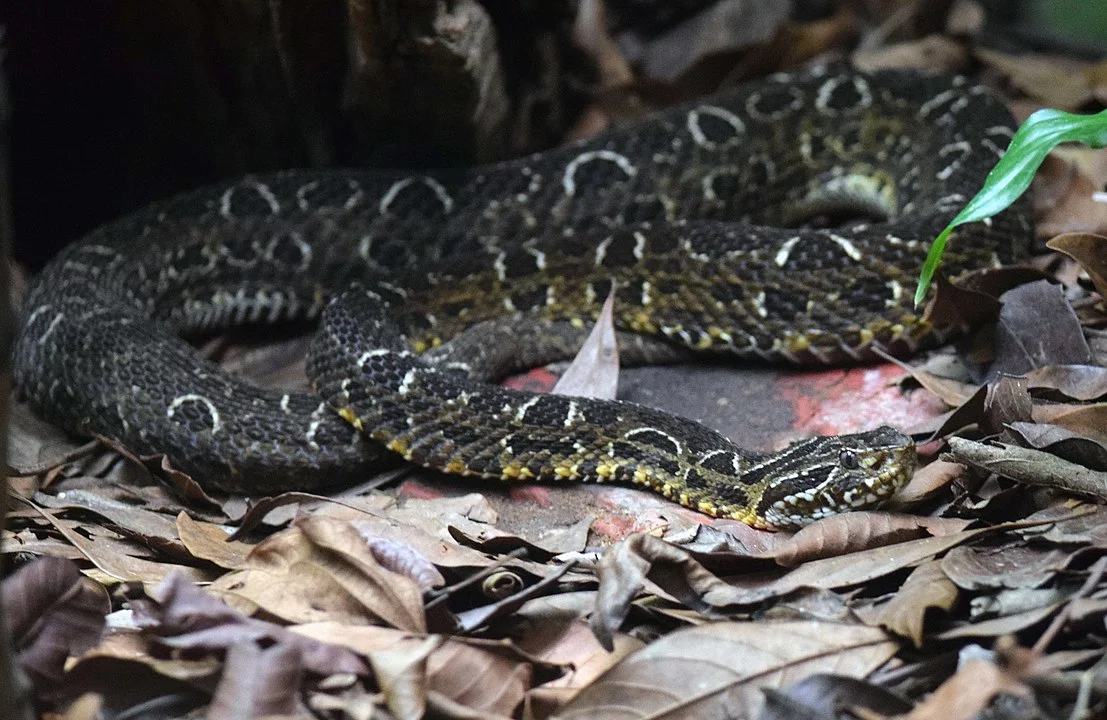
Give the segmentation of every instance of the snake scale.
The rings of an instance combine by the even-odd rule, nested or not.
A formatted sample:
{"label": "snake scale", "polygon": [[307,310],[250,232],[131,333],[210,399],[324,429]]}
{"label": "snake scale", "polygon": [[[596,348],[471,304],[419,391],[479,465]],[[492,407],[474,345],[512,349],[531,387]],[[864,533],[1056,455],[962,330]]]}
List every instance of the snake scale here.
{"label": "snake scale", "polygon": [[[1011,116],[988,92],[958,79],[820,69],[770,77],[575,145],[489,166],[413,174],[388,171],[305,170],[247,177],[170,198],[100,228],[60,253],[32,283],[23,307],[14,365],[17,384],[40,413],[71,431],[105,435],[140,453],[162,453],[204,485],[251,495],[353,482],[394,455],[450,473],[504,479],[622,481],[640,484],[699,511],[773,529],[797,526],[836,512],[875,505],[904,485],[916,463],[911,439],[890,428],[800,442],[772,455],[749,452],[696,422],[630,403],[517,392],[484,382],[505,366],[550,359],[581,337],[613,285],[620,331],[638,336],[642,355],[671,346],[704,353],[800,363],[851,362],[868,358],[873,348],[907,354],[939,336],[911,307],[911,290],[929,241],[976,191],[1012,136]],[[287,393],[257,387],[220,369],[181,338],[236,325],[322,318],[307,363],[316,393]],[[957,232],[944,263],[950,275],[1021,259],[1032,231],[1025,204]]]}

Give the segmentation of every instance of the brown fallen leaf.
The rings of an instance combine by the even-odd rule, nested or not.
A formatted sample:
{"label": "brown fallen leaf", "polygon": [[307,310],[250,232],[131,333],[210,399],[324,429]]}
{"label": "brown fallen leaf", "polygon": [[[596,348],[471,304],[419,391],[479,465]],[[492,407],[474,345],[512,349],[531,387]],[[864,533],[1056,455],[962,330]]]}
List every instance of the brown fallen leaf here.
{"label": "brown fallen leaf", "polygon": [[956,74],[964,70],[969,60],[969,53],[964,45],[950,38],[939,35],[931,35],[925,38],[887,45],[879,48],[859,50],[852,55],[853,64],[859,69],[869,71],[890,68],[909,68],[932,74]]}
{"label": "brown fallen leaf", "polygon": [[53,557],[41,557],[23,565],[3,581],[0,594],[3,601],[2,608],[16,655],[16,663],[30,680],[36,698],[45,699],[61,685],[66,660],[81,653],[96,643],[104,627],[104,618],[110,610],[110,602],[103,587],[82,577],[76,565],[69,561]]}
{"label": "brown fallen leaf", "polygon": [[625,718],[628,705],[642,717],[689,718],[718,717],[755,717],[764,702],[763,688],[783,688],[813,673],[826,672],[861,678],[893,656],[897,645],[880,630],[866,626],[810,621],[788,622],[719,622],[675,631],[632,654],[588,686],[553,717],[562,720],[577,718]]}
{"label": "brown fallen leaf", "polygon": [[987,708],[995,696],[1001,693],[1025,696],[1030,692],[1021,681],[990,662],[980,661],[970,661],[903,718],[903,720],[972,720]]}
{"label": "brown fallen leaf", "polygon": [[892,598],[865,617],[866,621],[880,626],[897,635],[910,639],[917,648],[922,648],[924,619],[930,609],[949,611],[956,603],[960,594],[958,587],[943,573],[940,560],[930,560],[915,568]]}
{"label": "brown fallen leaf", "polygon": [[1032,55],[1026,53],[1015,55],[984,47],[976,47],[973,52],[979,60],[1005,74],[1014,85],[1044,105],[1064,110],[1075,111],[1095,97],[1094,65],[1058,56]]}
{"label": "brown fallen leaf", "polygon": [[239,569],[246,566],[246,558],[253,546],[246,543],[229,540],[230,532],[221,526],[211,523],[195,520],[183,510],[177,517],[176,525],[180,540],[193,557],[209,561],[220,567],[228,569]]}
{"label": "brown fallen leaf", "polygon": [[[757,720],[790,720],[835,718],[840,717],[867,717],[860,710],[885,716],[905,713],[911,709],[911,705],[901,697],[884,688],[866,681],[835,674],[814,674],[783,690],[765,689],[765,705],[757,716]],[[843,710],[848,711],[848,715],[842,715]]]}
{"label": "brown fallen leaf", "polygon": [[1096,365],[1081,364],[1079,365],[1053,365],[1032,370],[1027,375],[1027,385],[1032,390],[1051,389],[1068,398],[1081,401],[1091,401],[1107,396],[1107,368]]}
{"label": "brown fallen leaf", "polygon": [[[413,694],[419,693],[418,686],[426,687],[426,704],[435,705],[434,695],[456,704],[494,716],[510,716],[537,674],[545,680],[560,674],[560,670],[523,654],[508,642],[474,640],[460,637],[423,636],[383,627],[325,622],[294,626],[292,632],[318,641],[340,645],[369,658],[375,668],[380,667],[397,683],[395,689],[398,706],[409,708],[416,706]],[[496,678],[496,682],[477,682],[484,678]]]}
{"label": "brown fallen leaf", "polygon": [[1107,403],[1095,403],[1087,405],[1071,407],[1061,406],[1052,406],[1047,409],[1035,410],[1034,419],[1040,422],[1046,421],[1102,444],[1107,444]]}
{"label": "brown fallen leaf", "polygon": [[132,601],[136,625],[156,637],[158,643],[167,647],[200,652],[224,652],[241,643],[252,642],[269,646],[282,643],[290,643],[298,647],[304,667],[314,673],[326,676],[339,673],[366,675],[369,669],[355,654],[340,646],[317,641],[295,633],[274,623],[247,617],[212,595],[196,587],[182,573],[173,573],[149,593],[149,600]]}
{"label": "brown fallen leaf", "polygon": [[947,578],[964,590],[979,590],[985,588],[1035,588],[1043,586],[1066,568],[1073,557],[1073,551],[1055,547],[1047,548],[1022,544],[1007,544],[996,548],[985,547],[979,548],[960,547],[951,549],[940,561],[942,570]]}
{"label": "brown fallen leaf", "polygon": [[615,399],[618,389],[619,355],[613,318],[616,288],[613,280],[612,287],[590,334],[572,362],[557,381],[552,392],[556,394],[604,399]]}
{"label": "brown fallen leaf", "polygon": [[[809,561],[843,555],[894,544],[935,534],[931,529],[944,523],[938,519],[924,519],[909,515],[870,511],[848,513],[827,517],[802,528],[790,537],[776,536],[770,549],[757,554],[756,557],[773,559],[782,566],[793,567]],[[947,532],[953,529],[962,530],[969,522],[964,520],[947,521]]]}
{"label": "brown fallen leaf", "polygon": [[1053,238],[1047,242],[1047,247],[1053,250],[1064,253],[1080,264],[1092,281],[1101,298],[1107,298],[1107,236],[1091,233],[1066,233]]}
{"label": "brown fallen leaf", "polygon": [[612,634],[620,627],[637,595],[649,582],[688,608],[708,617],[743,606],[782,596],[801,588],[833,588],[859,584],[915,564],[947,550],[995,528],[983,528],[952,533],[941,537],[930,537],[808,562],[782,575],[766,573],[753,576],[745,575],[723,580],[707,570],[686,551],[649,535],[633,535],[605,552],[596,568],[600,582],[596,609],[591,619],[593,631],[605,648],[610,648]]}
{"label": "brown fallen leaf", "polygon": [[1094,470],[1107,471],[1107,448],[1101,443],[1065,428],[1047,423],[1012,423],[1008,428],[1013,436],[1025,446],[1046,451],[1063,459]]}
{"label": "brown fallen leaf", "polygon": [[227,652],[223,672],[207,712],[208,720],[252,720],[259,717],[293,715],[299,708],[299,694],[304,669],[300,646],[292,643],[279,643],[266,648],[259,647],[256,643],[247,642],[233,645]]}
{"label": "brown fallen leaf", "polygon": [[1096,193],[1102,190],[1102,184],[1091,178],[1078,166],[1051,155],[1046,158],[1035,178],[1034,185],[1036,189],[1034,204],[1039,216],[1035,226],[1038,237],[1051,237],[1069,233],[1107,233],[1107,203],[1099,202]]}
{"label": "brown fallen leaf", "polygon": [[376,623],[381,622],[401,629],[420,632],[426,629],[421,589],[412,579],[387,569],[378,562],[365,539],[352,524],[335,522],[317,514],[299,522],[287,530],[275,534],[256,546],[246,559],[246,569],[223,574],[209,588],[232,602],[246,602],[258,606],[287,621],[297,623],[330,620]]}
{"label": "brown fallen leaf", "polygon": [[909,484],[893,498],[893,507],[909,506],[927,500],[943,490],[953,481],[962,476],[967,468],[963,464],[941,460],[935,460],[915,472]]}
{"label": "brown fallen leaf", "polygon": [[1020,286],[1002,295],[1003,304],[997,329],[996,360],[992,368],[992,374],[1022,375],[1035,368],[1061,364],[1090,364],[1092,357],[1078,320],[1060,288],[1045,281],[1040,281]]}

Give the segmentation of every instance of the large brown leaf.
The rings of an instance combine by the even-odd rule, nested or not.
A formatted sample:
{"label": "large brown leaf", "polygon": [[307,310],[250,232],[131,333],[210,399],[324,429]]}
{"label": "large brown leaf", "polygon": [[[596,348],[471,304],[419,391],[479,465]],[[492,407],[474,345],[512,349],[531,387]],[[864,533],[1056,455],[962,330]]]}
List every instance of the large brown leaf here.
{"label": "large brown leaf", "polygon": [[683,629],[666,636],[626,658],[583,691],[554,717],[559,718],[626,718],[632,706],[635,719],[727,717],[752,719],[764,702],[762,688],[783,688],[813,673],[826,672],[855,677],[862,677],[892,657],[897,646],[879,629],[862,626],[810,621],[778,623],[724,622]]}

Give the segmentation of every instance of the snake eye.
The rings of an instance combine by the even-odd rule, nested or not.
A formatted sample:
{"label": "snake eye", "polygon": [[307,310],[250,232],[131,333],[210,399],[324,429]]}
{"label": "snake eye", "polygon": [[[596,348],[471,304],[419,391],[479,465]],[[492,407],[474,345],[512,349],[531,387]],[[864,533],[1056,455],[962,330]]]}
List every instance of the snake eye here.
{"label": "snake eye", "polygon": [[839,453],[838,458],[840,465],[847,469],[857,469],[859,466],[859,462],[855,453],[850,450],[841,450]]}

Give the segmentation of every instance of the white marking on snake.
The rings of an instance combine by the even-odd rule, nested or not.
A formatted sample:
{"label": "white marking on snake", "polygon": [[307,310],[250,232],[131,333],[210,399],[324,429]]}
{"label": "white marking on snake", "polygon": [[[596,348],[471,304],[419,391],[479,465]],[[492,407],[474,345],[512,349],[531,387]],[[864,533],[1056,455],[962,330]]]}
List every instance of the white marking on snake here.
{"label": "white marking on snake", "polygon": [[53,333],[56,328],[64,318],[64,313],[59,312],[54,316],[41,336],[37,340],[37,345],[43,345],[48,337]]}
{"label": "white marking on snake", "polygon": [[576,420],[580,415],[578,406],[575,401],[570,400],[568,406],[565,418],[562,425],[566,428],[572,427]]}
{"label": "white marking on snake", "polygon": [[721,144],[708,138],[700,124],[701,115],[708,115],[716,118],[730,125],[735,135],[727,139],[726,143],[737,141],[739,137],[745,133],[745,126],[742,120],[732,112],[724,108],[708,105],[702,105],[690,111],[686,117],[686,126],[694,142],[701,147],[709,150],[717,148]]}
{"label": "white marking on snake", "polygon": [[891,294],[891,299],[885,302],[887,306],[891,306],[898,305],[899,301],[902,299],[904,290],[902,285],[897,280],[891,280],[885,283]]}
{"label": "white marking on snake", "polygon": [[290,413],[290,409],[289,405],[290,397],[288,394],[285,394],[281,397],[279,405],[282,411],[287,414]]}
{"label": "white marking on snake", "polygon": [[644,306],[649,305],[652,299],[651,296],[651,283],[647,280],[643,280],[641,286],[641,304]]}
{"label": "white marking on snake", "polygon": [[397,389],[397,394],[402,396],[408,393],[416,379],[416,369],[412,369],[407,371]]}
{"label": "white marking on snake", "polygon": [[940,171],[936,173],[936,178],[940,180],[946,180],[955,172],[960,169],[962,161],[971,154],[972,150],[971,144],[965,141],[959,141],[943,146],[938,152],[939,157],[943,158],[952,153],[957,152],[961,154]]}
{"label": "white marking on snake", "polygon": [[297,204],[301,210],[305,211],[309,210],[310,206],[307,200],[306,195],[319,187],[319,181],[313,181],[304,185],[297,189],[296,194]]}
{"label": "white marking on snake", "polygon": [[494,261],[493,266],[498,280],[503,281],[506,279],[506,265],[505,263],[506,253],[501,251],[497,255]]}
{"label": "white marking on snake", "polygon": [[503,306],[505,310],[512,313],[516,312],[516,307],[510,297],[505,296],[503,300]]}
{"label": "white marking on snake", "polygon": [[760,292],[754,297],[753,302],[754,308],[758,315],[763,318],[767,317],[768,315],[765,305],[766,296],[764,292]]}
{"label": "white marking on snake", "polygon": [[828,238],[840,247],[853,261],[858,262],[862,260],[863,256],[859,249],[847,238],[831,233]]}
{"label": "white marking on snake", "polygon": [[526,422],[525,417],[528,410],[534,406],[541,400],[541,396],[535,395],[517,407],[514,413],[516,421],[521,422]]}
{"label": "white marking on snake", "polygon": [[635,239],[635,244],[632,252],[634,257],[639,260],[643,259],[646,242],[646,238],[640,231],[634,231],[633,235]]}
{"label": "white marking on snake", "polygon": [[547,266],[547,261],[545,253],[537,249],[532,248],[528,248],[525,250],[535,258],[535,265],[537,269],[544,270]]}
{"label": "white marking on snake", "polygon": [[630,439],[639,434],[648,433],[662,437],[666,440],[671,443],[673,447],[672,454],[679,455],[683,453],[683,446],[681,442],[674,437],[656,428],[650,427],[639,427],[627,431],[624,435],[625,439]]}
{"label": "white marking on snake", "polygon": [[177,410],[186,403],[191,402],[197,402],[205,406],[212,421],[212,426],[211,431],[213,435],[220,430],[222,424],[221,417],[214,403],[208,398],[198,394],[194,394],[190,393],[176,397],[170,403],[167,408],[166,413],[167,418],[173,418]]}
{"label": "white marking on snake", "polygon": [[453,200],[441,183],[428,176],[413,177],[403,178],[392,185],[381,199],[379,205],[379,211],[381,215],[387,214],[390,206],[402,190],[415,183],[422,183],[433,191],[443,207],[444,213],[451,213],[453,206]]}
{"label": "white marking on snake", "polygon": [[385,356],[391,354],[392,351],[388,349],[375,349],[373,350],[367,351],[361,354],[357,360],[356,363],[359,368],[363,368],[366,363],[372,358]]}
{"label": "white marking on snake", "polygon": [[796,236],[789,239],[782,244],[774,258],[774,262],[778,267],[782,267],[786,264],[795,245],[801,240],[801,236]]}
{"label": "white marking on snake", "polygon": [[957,94],[955,90],[945,90],[922,104],[919,108],[916,114],[920,116],[925,117],[931,113],[935,108],[939,107]]}
{"label": "white marking on snake", "polygon": [[30,313],[27,319],[26,323],[28,326],[34,323],[37,319],[39,315],[52,309],[52,304],[43,304]]}
{"label": "white marking on snake", "polygon": [[346,201],[343,206],[345,210],[349,210],[356,206],[364,197],[364,192],[358,182],[354,180],[348,180],[348,186],[351,191],[351,195]]}
{"label": "white marking on snake", "polygon": [[628,178],[634,177],[637,173],[637,168],[624,156],[611,150],[596,150],[582,153],[574,158],[566,165],[562,179],[562,185],[567,196],[575,195],[576,187],[575,175],[580,165],[597,160],[602,160],[614,163],[621,169]]}
{"label": "white marking on snake", "polygon": [[595,253],[594,265],[599,266],[602,264],[606,256],[607,250],[611,243],[613,238],[609,236],[599,243],[596,248]]}
{"label": "white marking on snake", "polygon": [[825,114],[832,115],[839,114],[839,110],[828,105],[833,94],[843,82],[851,81],[859,97],[859,102],[851,103],[851,107],[857,107],[866,108],[872,106],[872,93],[868,83],[858,77],[851,78],[831,78],[821,85],[816,96],[815,105],[816,109]]}

